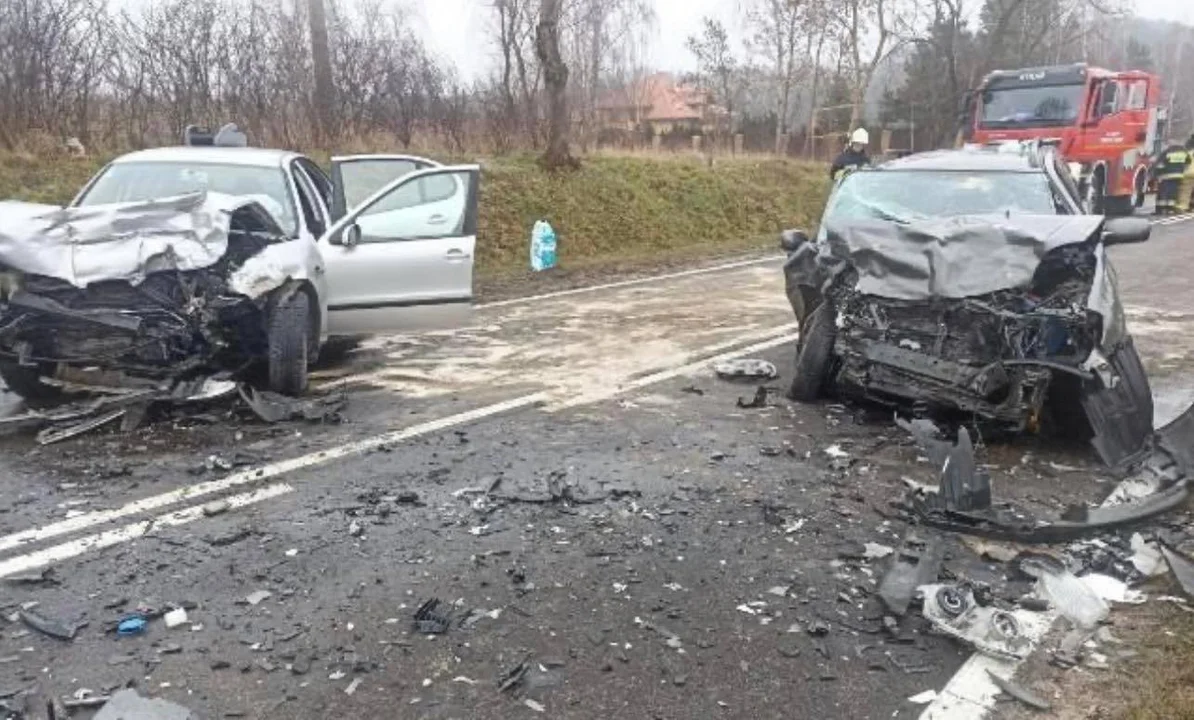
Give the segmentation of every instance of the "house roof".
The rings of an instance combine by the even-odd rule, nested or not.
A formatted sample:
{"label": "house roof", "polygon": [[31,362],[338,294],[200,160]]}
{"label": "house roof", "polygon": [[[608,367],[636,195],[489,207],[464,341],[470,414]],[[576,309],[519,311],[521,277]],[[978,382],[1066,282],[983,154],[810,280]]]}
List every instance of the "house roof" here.
{"label": "house roof", "polygon": [[640,109],[645,121],[701,120],[704,116],[704,110],[710,104],[706,93],[698,88],[678,82],[670,73],[657,73],[629,85],[606,92],[599,101],[598,108],[604,110]]}

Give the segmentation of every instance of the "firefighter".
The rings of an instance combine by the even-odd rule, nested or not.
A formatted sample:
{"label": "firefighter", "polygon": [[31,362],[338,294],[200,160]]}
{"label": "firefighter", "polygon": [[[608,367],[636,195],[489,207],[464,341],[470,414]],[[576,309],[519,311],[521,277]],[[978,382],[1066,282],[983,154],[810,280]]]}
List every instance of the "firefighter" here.
{"label": "firefighter", "polygon": [[[1183,201],[1178,200],[1183,182],[1188,170],[1194,161],[1190,148],[1173,143],[1159,157],[1157,167],[1158,188],[1155,214],[1162,215],[1178,212],[1179,206],[1184,207],[1188,204],[1188,197]],[[1187,146],[1193,144],[1188,141]]]}
{"label": "firefighter", "polygon": [[1184,174],[1179,183],[1175,210],[1179,213],[1184,213],[1189,211],[1194,200],[1194,133],[1188,139],[1185,146],[1189,160]]}
{"label": "firefighter", "polygon": [[858,128],[851,134],[850,143],[836,159],[830,169],[831,179],[836,181],[847,172],[870,164],[871,160],[867,150],[869,143],[869,132],[864,128]]}

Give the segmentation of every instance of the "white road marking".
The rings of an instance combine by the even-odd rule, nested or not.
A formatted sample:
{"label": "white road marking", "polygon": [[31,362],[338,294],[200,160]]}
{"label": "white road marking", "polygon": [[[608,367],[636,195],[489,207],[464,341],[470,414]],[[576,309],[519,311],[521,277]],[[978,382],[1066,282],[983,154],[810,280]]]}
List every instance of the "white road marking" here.
{"label": "white road marking", "polygon": [[384,445],[396,443],[511,411],[543,403],[547,398],[546,393],[536,393],[399,430],[390,432],[294,458],[235,473],[221,479],[201,483],[129,503],[117,509],[91,512],[42,527],[22,531],[0,538],[0,552],[20,546],[79,531],[98,525],[156,510],[181,502],[229,490],[240,486],[259,482],[302,469],[320,465],[349,456],[361,454]]}
{"label": "white road marking", "polygon": [[[203,517],[203,506],[197,505],[64,543],[31,553],[0,562],[0,578],[40,568],[78,556],[93,550],[98,550],[142,537],[156,527],[170,527],[190,523]],[[254,491],[228,497],[227,501],[231,510],[239,509],[263,501],[273,499],[294,491],[292,486],[282,483],[278,483]]]}
{"label": "white road marking", "polygon": [[1151,220],[1151,224],[1155,226],[1168,226],[1183,223],[1194,219],[1194,213],[1158,218]]}
{"label": "white road marking", "polygon": [[779,261],[783,259],[783,255],[770,255],[760,258],[732,262],[715,266],[699,268],[634,279],[572,289],[476,305],[474,309],[483,310],[548,300],[585,293],[622,288],[668,280],[701,275]]}

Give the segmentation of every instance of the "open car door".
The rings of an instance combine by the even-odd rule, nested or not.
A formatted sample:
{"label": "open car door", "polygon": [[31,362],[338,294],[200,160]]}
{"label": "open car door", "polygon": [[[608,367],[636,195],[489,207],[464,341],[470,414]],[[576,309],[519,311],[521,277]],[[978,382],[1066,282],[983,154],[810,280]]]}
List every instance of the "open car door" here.
{"label": "open car door", "polygon": [[359,205],[391,182],[418,170],[443,166],[436,161],[417,156],[394,154],[373,154],[332,157],[332,175],[333,193],[331,208],[333,222],[339,220],[351,209]]}
{"label": "open car door", "polygon": [[[383,183],[377,191],[345,211],[319,243],[325,262],[328,293],[328,331],[330,335],[357,335],[457,328],[467,323],[471,317],[480,168],[475,165],[459,166],[428,166]],[[335,195],[351,200],[351,192],[341,185],[347,175],[334,165],[333,180]]]}

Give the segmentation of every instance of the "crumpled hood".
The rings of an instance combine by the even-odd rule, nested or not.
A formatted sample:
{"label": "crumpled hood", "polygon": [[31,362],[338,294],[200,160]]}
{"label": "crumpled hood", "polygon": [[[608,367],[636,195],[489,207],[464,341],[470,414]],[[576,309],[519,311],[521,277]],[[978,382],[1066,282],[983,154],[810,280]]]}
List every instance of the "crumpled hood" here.
{"label": "crumpled hood", "polygon": [[82,289],[98,281],[124,280],[136,285],[151,273],[169,270],[188,271],[214,266],[226,253],[234,217],[248,223],[249,228],[280,236],[284,233],[263,205],[250,198],[211,193],[194,194],[144,202],[66,208],[17,202],[0,202],[0,265],[27,273],[60,279]]}
{"label": "crumpled hood", "polygon": [[918,221],[907,225],[883,221],[829,222],[826,241],[819,251],[818,265],[853,267],[858,273],[857,291],[866,295],[914,301],[942,298],[957,299],[985,295],[1001,290],[1030,286],[1035,271],[1046,254],[1059,247],[1085,242],[1096,236],[1105,220],[1100,216],[1031,215],[968,216]]}

